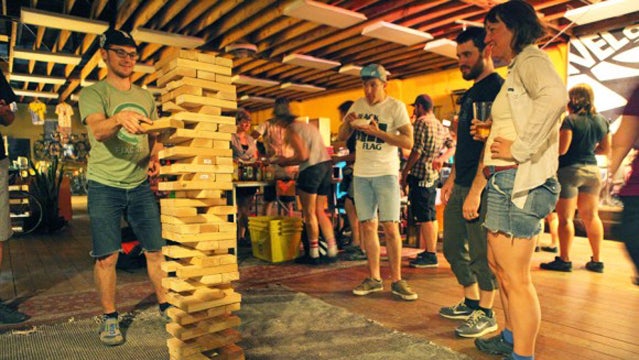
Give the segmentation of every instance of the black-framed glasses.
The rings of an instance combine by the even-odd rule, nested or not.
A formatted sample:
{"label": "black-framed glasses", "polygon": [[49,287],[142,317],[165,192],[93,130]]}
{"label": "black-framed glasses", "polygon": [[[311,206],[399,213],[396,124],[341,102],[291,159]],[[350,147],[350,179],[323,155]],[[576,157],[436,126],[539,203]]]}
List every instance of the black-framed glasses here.
{"label": "black-framed glasses", "polygon": [[111,48],[107,48],[107,50],[114,51],[119,58],[124,59],[128,57],[132,60],[136,61],[139,60],[140,54],[135,51],[131,52],[127,52],[122,49],[118,49],[109,47]]}

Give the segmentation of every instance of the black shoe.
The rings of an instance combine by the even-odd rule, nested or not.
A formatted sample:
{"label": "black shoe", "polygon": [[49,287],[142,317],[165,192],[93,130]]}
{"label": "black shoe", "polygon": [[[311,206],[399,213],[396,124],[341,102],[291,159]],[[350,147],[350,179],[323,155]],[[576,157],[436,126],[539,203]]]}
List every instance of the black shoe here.
{"label": "black shoe", "polygon": [[298,264],[311,265],[315,266],[316,265],[321,265],[322,263],[320,257],[314,258],[307,255],[305,255],[297,258],[293,261]]}
{"label": "black shoe", "polygon": [[29,316],[14,309],[1,302],[0,303],[0,324],[14,324],[23,322],[29,319]]}
{"label": "black shoe", "polygon": [[556,253],[558,252],[558,248],[555,246],[556,247],[546,246],[542,246],[541,249],[542,251],[547,252]]}
{"label": "black shoe", "polygon": [[546,263],[541,263],[540,266],[541,269],[557,271],[566,272],[571,272],[572,270],[572,262],[569,262],[565,261],[558,256],[556,256],[554,261]]}
{"label": "black shoe", "polygon": [[599,273],[603,273],[604,269],[604,265],[603,262],[600,262],[594,261],[592,257],[591,256],[591,261],[587,262],[585,268],[590,271]]}

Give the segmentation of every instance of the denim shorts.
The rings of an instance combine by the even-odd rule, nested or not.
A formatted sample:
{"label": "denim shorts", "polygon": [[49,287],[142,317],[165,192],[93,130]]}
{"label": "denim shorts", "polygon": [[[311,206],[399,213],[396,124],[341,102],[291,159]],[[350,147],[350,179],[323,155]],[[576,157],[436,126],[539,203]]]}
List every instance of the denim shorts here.
{"label": "denim shorts", "polygon": [[545,183],[529,191],[523,208],[519,208],[512,202],[511,197],[515,176],[517,169],[512,169],[495,173],[488,179],[487,188],[487,212],[485,221],[483,225],[491,232],[501,232],[513,237],[528,239],[534,237],[542,230],[541,222],[555,207],[560,190],[560,186],[556,178],[548,178]]}
{"label": "denim shorts", "polygon": [[602,183],[600,171],[597,165],[581,165],[566,166],[559,169],[557,174],[561,187],[560,198],[574,198],[580,193],[584,193],[592,195],[599,195]]}
{"label": "denim shorts", "polygon": [[379,221],[383,222],[394,221],[399,221],[400,217],[400,189],[397,175],[385,175],[374,177],[362,177],[354,176],[353,180],[357,215],[360,221],[365,221],[375,219],[379,209]]}
{"label": "denim shorts", "polygon": [[92,257],[98,258],[106,256],[121,250],[121,220],[124,216],[140,243],[144,251],[160,251],[165,242],[161,234],[160,216],[157,201],[147,181],[132,189],[123,189],[112,187],[93,181],[88,181],[88,208],[92,235],[93,249],[90,253]]}

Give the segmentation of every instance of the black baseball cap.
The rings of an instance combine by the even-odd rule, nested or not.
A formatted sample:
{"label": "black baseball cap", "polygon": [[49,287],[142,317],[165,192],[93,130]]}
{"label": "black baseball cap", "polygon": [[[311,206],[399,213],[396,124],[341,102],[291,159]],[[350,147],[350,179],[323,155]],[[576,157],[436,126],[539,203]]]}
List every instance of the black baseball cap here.
{"label": "black baseball cap", "polygon": [[418,104],[422,105],[426,111],[430,110],[433,106],[433,104],[432,100],[429,95],[424,94],[422,94],[417,96],[413,104],[410,105],[415,106]]}
{"label": "black baseball cap", "polygon": [[120,30],[110,28],[106,31],[100,35],[99,40],[100,47],[106,49],[111,45],[128,46],[132,47],[137,48],[137,45],[134,40],[130,33]]}

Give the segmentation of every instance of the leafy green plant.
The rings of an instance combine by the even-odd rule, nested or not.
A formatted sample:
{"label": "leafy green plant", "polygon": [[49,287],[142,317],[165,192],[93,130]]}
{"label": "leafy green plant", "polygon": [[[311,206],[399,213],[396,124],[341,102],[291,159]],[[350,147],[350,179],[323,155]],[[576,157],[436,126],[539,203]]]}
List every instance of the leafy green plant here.
{"label": "leafy green plant", "polygon": [[41,225],[41,229],[47,232],[53,232],[61,228],[66,224],[66,220],[59,215],[59,194],[64,172],[64,164],[59,161],[58,157],[54,157],[49,165],[45,167],[36,168],[32,162],[31,165],[34,175],[30,188],[33,195],[37,197],[40,201],[43,208],[43,219]]}

